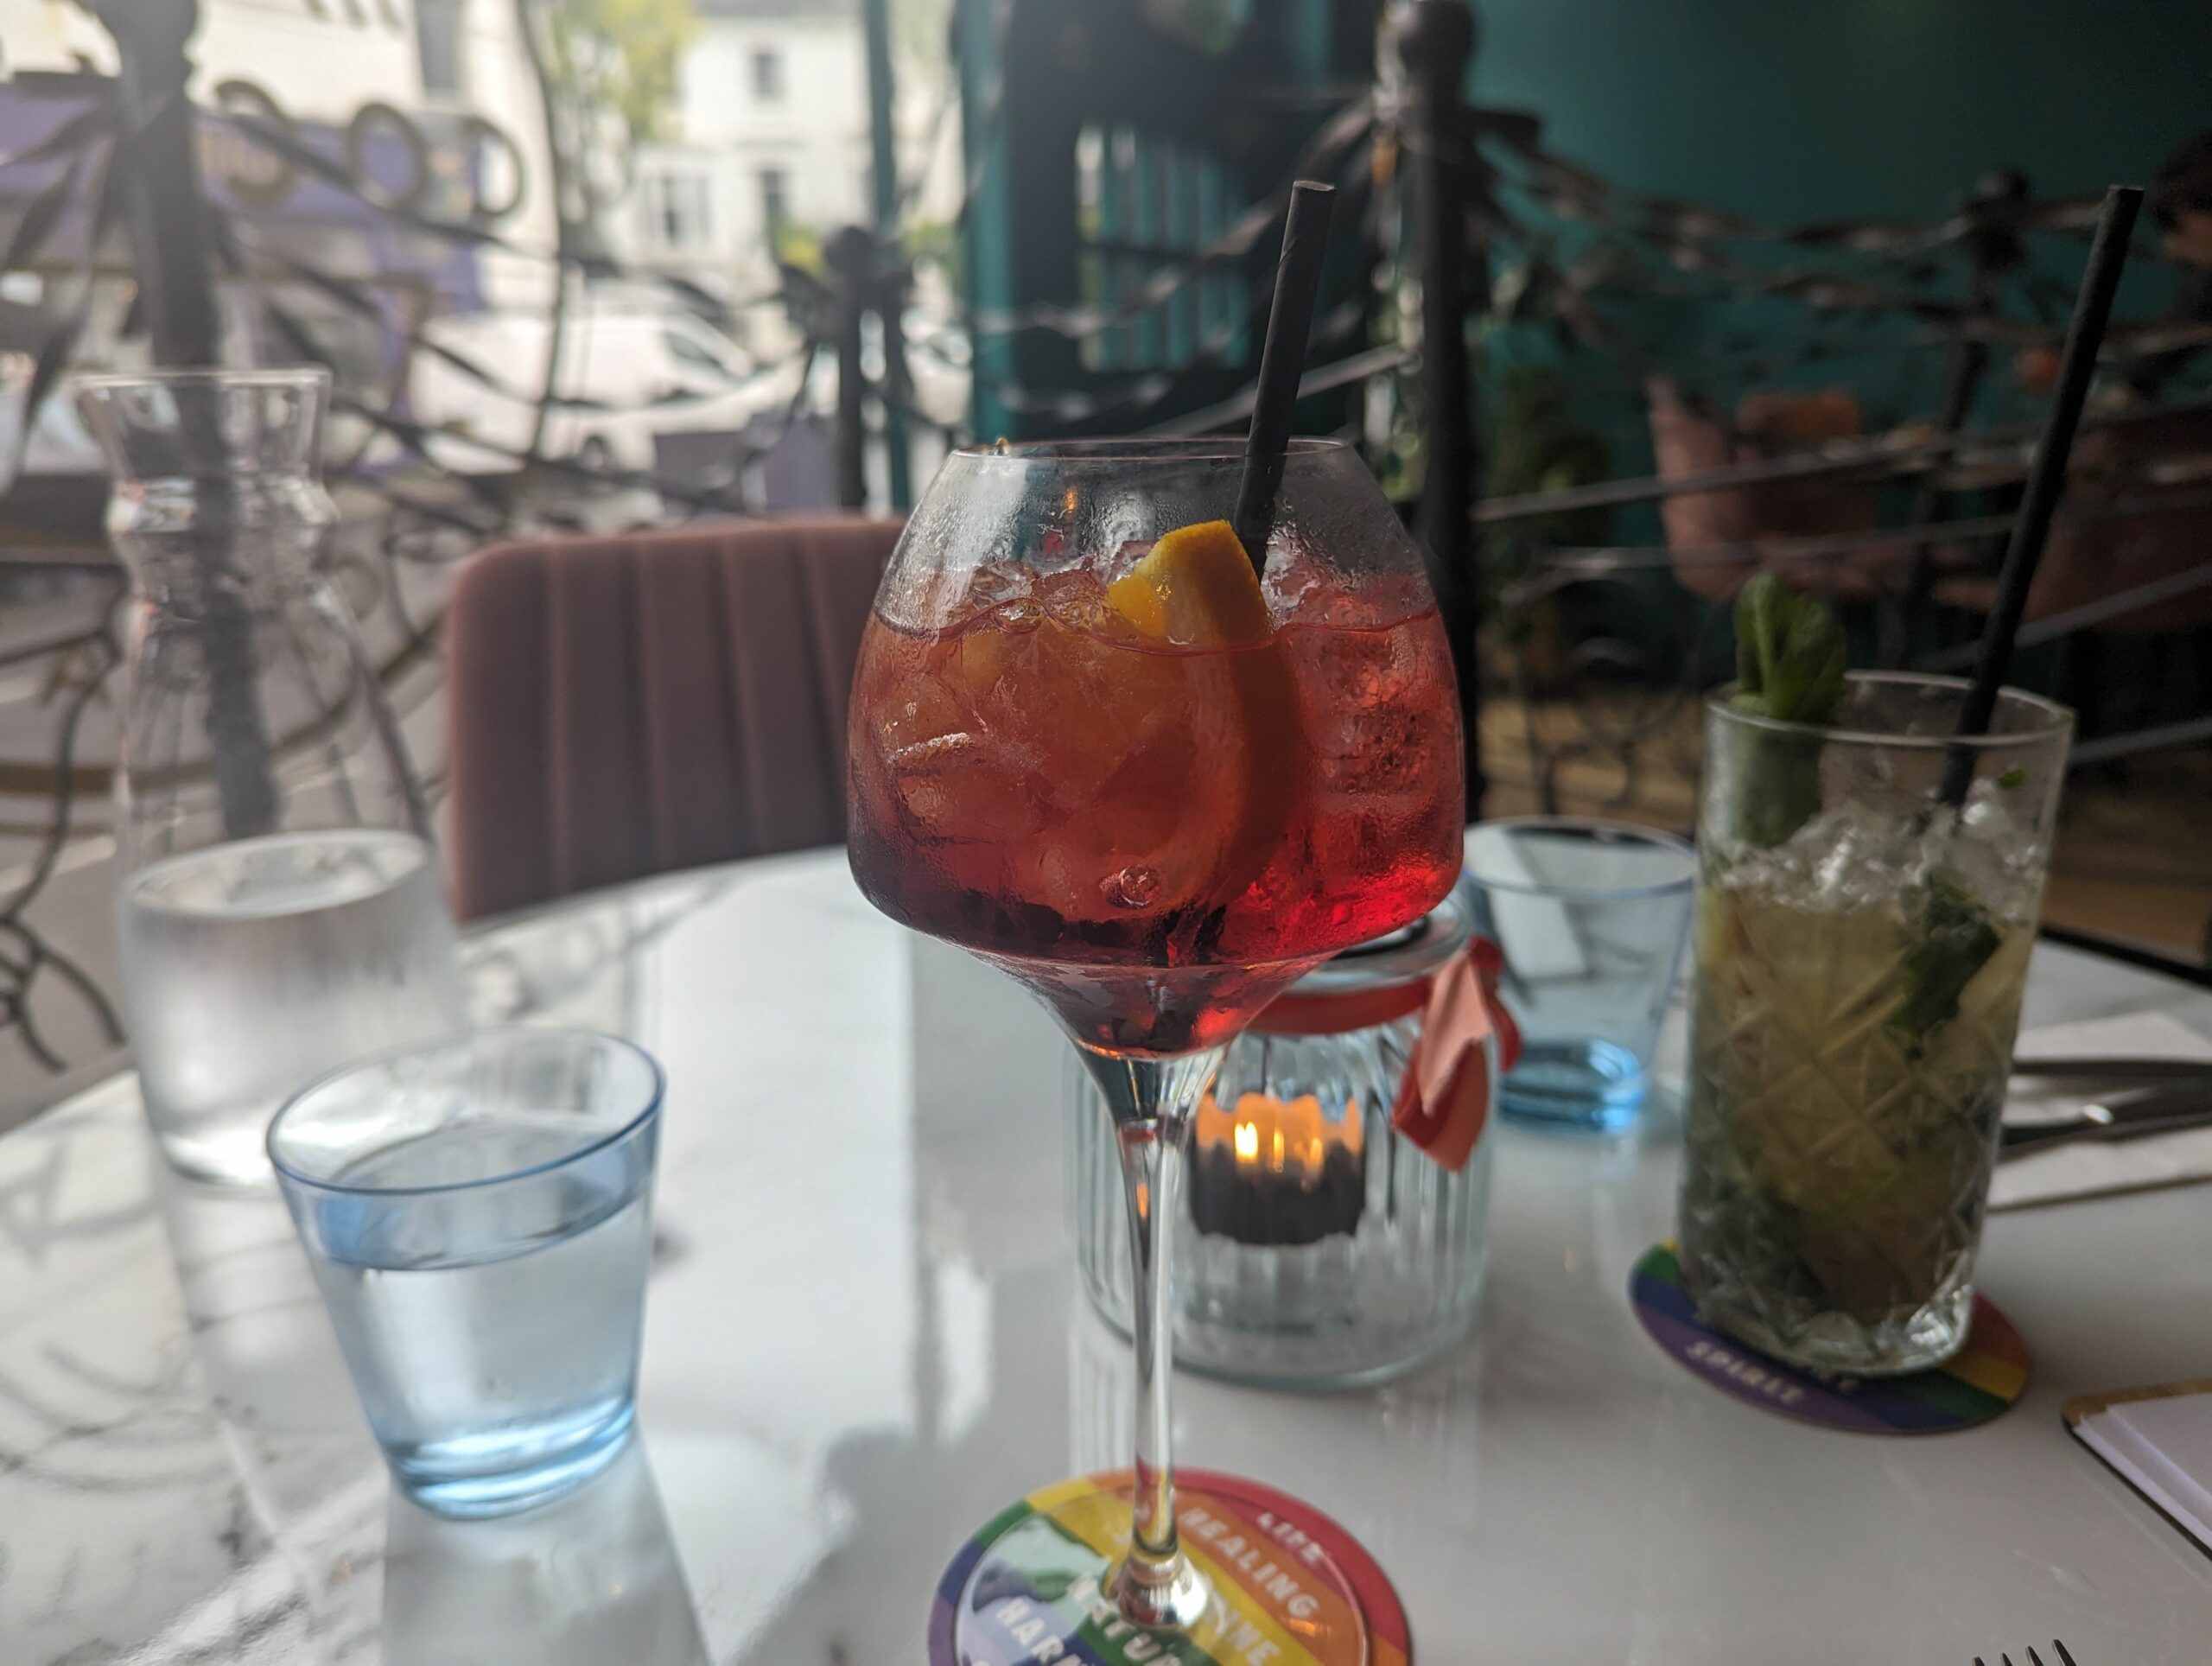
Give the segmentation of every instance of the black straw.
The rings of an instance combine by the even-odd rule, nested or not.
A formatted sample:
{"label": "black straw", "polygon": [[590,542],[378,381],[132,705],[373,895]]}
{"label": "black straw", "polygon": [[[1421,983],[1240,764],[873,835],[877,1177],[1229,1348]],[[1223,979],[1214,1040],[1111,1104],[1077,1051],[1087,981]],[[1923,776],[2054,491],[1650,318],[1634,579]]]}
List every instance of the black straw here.
{"label": "black straw", "polygon": [[1258,377],[1241,483],[1232,525],[1255,570],[1263,570],[1302,375],[1313,308],[1319,290],[1335,189],[1328,184],[1300,180],[1293,188]]}
{"label": "black straw", "polygon": [[[2056,390],[2009,540],[1973,681],[1964,703],[1955,733],[1962,738],[1984,734],[1989,726],[2056,507],[2063,492],[2071,451],[2144,194],[2140,188],[2113,186],[2107,189],[2069,324]],[[1973,778],[1974,758],[1971,748],[1955,747],[1948,754],[1940,797],[1955,809],[1963,807]]]}

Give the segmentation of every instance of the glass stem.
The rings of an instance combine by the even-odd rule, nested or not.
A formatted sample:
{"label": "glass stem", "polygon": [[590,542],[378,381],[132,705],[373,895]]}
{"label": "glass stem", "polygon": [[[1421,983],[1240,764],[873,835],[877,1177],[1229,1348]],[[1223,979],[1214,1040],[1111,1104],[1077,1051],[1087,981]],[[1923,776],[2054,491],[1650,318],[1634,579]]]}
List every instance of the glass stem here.
{"label": "glass stem", "polygon": [[1204,1587],[1179,1545],[1175,1520],[1172,1442],[1173,1251],[1183,1169],[1194,1113],[1225,1049],[1162,1058],[1122,1055],[1081,1047],[1084,1062],[1100,1087],[1113,1117],[1124,1180],[1132,1261],[1132,1333],[1135,1349],[1134,1517],[1130,1552],[1114,1580],[1115,1597],[1124,1618],[1142,1627],[1183,1629],[1194,1623],[1206,1606]]}

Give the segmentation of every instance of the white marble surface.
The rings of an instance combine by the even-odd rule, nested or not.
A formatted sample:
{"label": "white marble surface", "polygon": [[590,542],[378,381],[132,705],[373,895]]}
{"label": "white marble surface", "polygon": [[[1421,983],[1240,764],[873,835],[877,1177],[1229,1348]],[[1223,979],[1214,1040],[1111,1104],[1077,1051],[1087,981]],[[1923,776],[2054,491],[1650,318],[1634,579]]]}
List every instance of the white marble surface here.
{"label": "white marble surface", "polygon": [[[0,1138],[0,1663],[269,1662],[905,1666],[917,1662],[931,1586],[963,1533],[1013,1497],[1060,1474],[1120,1462],[1129,1373],[1122,1346],[1078,1305],[1059,1208],[1060,1042],[1011,985],[876,917],[826,855],[769,862],[555,911],[479,943],[486,1008],[551,1014],[629,1033],[664,1057],[671,1076],[636,1456],[565,1503],[500,1523],[444,1524],[391,1498],[277,1201],[158,1182],[126,1078]],[[1400,1585],[1424,1666],[1967,1662],[2063,1637],[2081,1666],[2181,1666],[2212,1653],[2212,1567],[2061,1432],[2065,1394],[2212,1373],[2212,1192],[2183,1189],[2000,1217],[1988,1232],[1983,1276],[2035,1351],[2034,1383],[2021,1406],[1980,1431],[1910,1441],[1827,1434],[1722,1397],[1659,1355],[1637,1327],[1623,1294],[1634,1258],[1669,1227],[1675,1154],[1664,1132],[1640,1146],[1605,1148],[1503,1136],[1491,1285],[1477,1336],[1454,1357],[1381,1392],[1300,1398],[1186,1380],[1178,1413],[1184,1455],[1299,1491],[1359,1533]],[[2046,948],[2031,986],[2030,1022],[2161,1006],[2212,1034],[2212,998]]]}

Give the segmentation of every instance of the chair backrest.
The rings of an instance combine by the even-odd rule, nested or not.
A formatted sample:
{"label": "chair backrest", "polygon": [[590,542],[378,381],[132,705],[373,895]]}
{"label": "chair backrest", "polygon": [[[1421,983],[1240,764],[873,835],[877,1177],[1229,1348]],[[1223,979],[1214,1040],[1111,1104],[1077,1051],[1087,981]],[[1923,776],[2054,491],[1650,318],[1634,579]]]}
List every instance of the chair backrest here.
{"label": "chair backrest", "polygon": [[[2088,518],[2061,522],[2030,595],[2031,619],[2097,602],[2130,589],[2193,571],[2212,560],[2212,506],[2205,502],[2205,485],[2212,477],[2212,419],[2198,412],[2178,412],[2084,433],[2076,445],[2065,506]],[[2212,623],[2212,587],[2195,589],[2104,621],[2102,630],[2127,634],[2162,634],[2199,629]],[[2140,512],[2122,515],[2105,513],[2125,501]]]}
{"label": "chair backrest", "polygon": [[[1767,541],[1872,531],[1878,524],[1878,497],[1866,481],[1776,481],[1662,498],[1659,512],[1677,578],[1691,592],[1707,601],[1726,601],[1759,564],[1760,545]],[[1656,471],[1666,479],[1782,455],[1860,435],[1864,426],[1856,398],[1845,390],[1752,391],[1739,400],[1732,428],[1692,406],[1672,381],[1655,377],[1645,384]],[[1789,563],[1785,574],[1796,587],[1851,598],[1870,593],[1869,574],[1898,556],[1893,545],[1838,561]],[[1743,550],[1741,563],[1690,558],[1732,547]]]}
{"label": "chair backrest", "polygon": [[843,837],[845,725],[849,679],[878,580],[899,534],[898,524],[850,517],[719,525],[615,537],[561,537],[499,544],[474,557],[457,581],[447,623],[450,861],[457,912],[470,919],[657,872],[840,841]]}
{"label": "chair backrest", "polygon": [[[1725,426],[1692,407],[1671,381],[1654,377],[1647,385],[1648,412],[1657,473],[1663,480],[1706,472],[1738,461],[1733,442]],[[1671,495],[1660,499],[1659,511],[1667,544],[1673,552],[1700,551],[1741,545],[1749,555],[1757,531],[1748,493],[1738,489]],[[1707,601],[1726,601],[1741,584],[1752,569],[1729,563],[1676,563],[1676,577],[1694,594]]]}

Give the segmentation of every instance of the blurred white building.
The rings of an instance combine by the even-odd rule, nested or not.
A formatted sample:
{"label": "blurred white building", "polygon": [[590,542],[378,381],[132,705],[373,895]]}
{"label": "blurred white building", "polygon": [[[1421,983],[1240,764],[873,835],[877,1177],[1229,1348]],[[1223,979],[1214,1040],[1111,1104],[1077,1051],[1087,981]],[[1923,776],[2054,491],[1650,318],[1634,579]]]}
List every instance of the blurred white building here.
{"label": "blurred white building", "polygon": [[[200,22],[192,49],[200,70],[194,91],[202,95],[217,81],[244,74],[282,90],[286,106],[302,117],[343,119],[366,99],[416,101],[422,84],[412,14],[416,4],[318,4],[315,0],[201,0]],[[75,0],[0,0],[0,67],[11,79],[28,73],[74,69],[79,54],[101,69],[112,69],[115,54],[105,29]]]}
{"label": "blurred white building", "polygon": [[[195,101],[290,124],[296,136],[353,176],[350,187],[287,165],[246,134],[214,121],[200,124],[203,175],[248,249],[365,287],[401,336],[447,313],[543,315],[554,297],[556,228],[543,108],[515,0],[203,0],[190,49]],[[801,258],[823,232],[869,218],[873,194],[867,54],[860,0],[692,0],[696,20],[660,137],[626,156],[615,135],[582,160],[594,179],[598,237],[618,264],[646,275],[681,277],[729,301],[773,290],[779,243]],[[111,71],[115,48],[102,23],[74,0],[0,0],[0,158],[28,149],[92,94],[84,70]],[[948,218],[960,188],[957,123],[943,118],[953,72],[943,54],[921,51],[917,21],[942,0],[899,0],[912,48],[898,67],[901,173],[922,172],[914,219]],[[418,377],[390,330],[308,288],[287,299],[348,381],[404,391]],[[73,291],[81,263],[81,213],[41,252],[40,269],[0,279],[0,299],[39,306]],[[103,283],[80,355],[86,364],[121,369],[144,351],[121,331],[131,291],[121,279]],[[661,288],[599,281],[569,293],[571,318],[681,308]],[[798,341],[780,307],[741,308],[734,327],[759,362],[781,362]],[[250,292],[231,287],[233,349],[246,358],[283,353]],[[964,410],[966,382],[933,360],[915,365],[915,389],[927,410]],[[0,166],[0,227],[46,183],[50,172]],[[544,375],[543,347],[508,354],[489,368],[514,386],[535,387]],[[483,223],[493,239],[442,237],[386,210],[396,204],[435,221]],[[573,395],[611,398],[564,349]]]}
{"label": "blurred white building", "polygon": [[[743,298],[773,287],[778,245],[802,247],[835,226],[869,220],[873,199],[868,89],[864,30],[858,0],[694,0],[698,27],[681,65],[677,98],[660,140],[639,148],[631,191],[604,228],[615,253],[629,266],[687,277],[725,298]],[[902,60],[896,65],[900,166],[925,173],[914,217],[943,218],[957,204],[957,124],[936,119],[951,70],[948,63]]]}
{"label": "blurred white building", "polygon": [[[199,27],[189,45],[195,100],[264,115],[272,110],[308,131],[341,136],[359,124],[373,192],[404,181],[415,166],[406,155],[419,138],[423,178],[416,201],[430,212],[467,210],[472,189],[505,197],[518,169],[524,182],[513,212],[499,221],[499,234],[530,247],[550,247],[554,223],[546,191],[543,117],[512,0],[200,0]],[[69,79],[85,66],[111,72],[115,48],[104,26],[73,0],[0,0],[0,156],[16,146],[3,141],[48,124],[40,107],[69,93]],[[334,260],[359,253],[328,195],[302,179],[280,198],[252,205],[266,221],[335,226],[319,247]],[[212,183],[270,177],[271,163],[248,139],[212,126],[201,130],[203,170]],[[504,262],[495,256],[475,260],[486,294],[499,300],[542,300],[547,277],[543,261]],[[355,218],[365,227],[374,213],[365,209]]]}

